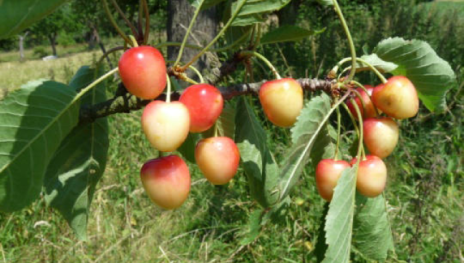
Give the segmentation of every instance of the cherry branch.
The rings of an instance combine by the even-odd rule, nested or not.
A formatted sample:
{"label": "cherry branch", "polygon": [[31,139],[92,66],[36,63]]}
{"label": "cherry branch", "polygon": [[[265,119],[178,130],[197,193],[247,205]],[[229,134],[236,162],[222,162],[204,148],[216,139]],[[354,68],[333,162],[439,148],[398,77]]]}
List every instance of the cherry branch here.
{"label": "cherry branch", "polygon": [[[96,119],[119,113],[127,113],[141,109],[146,105],[152,101],[150,100],[143,100],[138,98],[131,94],[126,92],[117,94],[114,98],[108,100],[94,105],[83,105],[80,110],[79,123],[87,123],[95,121]],[[266,81],[260,81],[262,82],[237,84],[227,87],[218,87],[225,100],[229,100],[237,96],[250,94],[257,95],[261,86]],[[313,92],[319,90],[330,93],[332,89],[333,82],[329,80],[324,80],[304,78],[296,80],[299,82],[303,89]],[[180,94],[176,92],[171,94],[171,101],[179,100]],[[154,100],[165,100],[165,95],[163,94]]]}

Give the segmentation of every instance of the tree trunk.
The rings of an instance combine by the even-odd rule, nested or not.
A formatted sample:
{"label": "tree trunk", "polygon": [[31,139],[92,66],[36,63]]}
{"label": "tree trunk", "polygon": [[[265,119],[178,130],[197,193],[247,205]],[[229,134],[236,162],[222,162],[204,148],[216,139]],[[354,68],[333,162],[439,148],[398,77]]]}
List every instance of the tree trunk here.
{"label": "tree trunk", "polygon": [[56,45],[56,39],[57,35],[58,34],[54,33],[48,36],[52,49],[53,55],[56,56],[57,56]]}
{"label": "tree trunk", "polygon": [[[178,42],[182,42],[194,13],[195,9],[190,5],[188,0],[173,0],[168,1],[167,10],[168,17],[167,26],[167,33],[168,41]],[[205,46],[210,41],[214,38],[217,32],[217,27],[218,23],[215,8],[210,8],[200,12],[192,29],[187,43],[195,45]],[[201,72],[211,64],[207,56],[203,56],[194,65]],[[186,63],[200,51],[186,48],[181,59],[181,62]],[[179,51],[179,47],[168,47],[168,60],[176,60]],[[191,77],[195,75],[188,71]]]}

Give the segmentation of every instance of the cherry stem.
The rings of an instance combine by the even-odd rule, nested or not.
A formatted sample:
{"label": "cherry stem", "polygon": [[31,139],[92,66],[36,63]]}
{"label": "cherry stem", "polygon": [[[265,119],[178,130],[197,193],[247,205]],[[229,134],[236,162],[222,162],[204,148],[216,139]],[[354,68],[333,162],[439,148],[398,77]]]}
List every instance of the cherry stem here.
{"label": "cherry stem", "polygon": [[361,95],[357,90],[353,89],[351,91],[353,92],[360,101],[362,105],[363,112],[365,112],[366,108],[365,102],[364,101]]}
{"label": "cherry stem", "polygon": [[193,16],[186,33],[185,32],[184,38],[181,45],[177,58],[173,65],[173,67],[177,66],[180,61],[182,57],[183,52],[189,36],[194,24],[195,24],[196,20],[197,17],[205,0],[201,0],[200,4],[199,5],[195,11],[194,16]]}
{"label": "cherry stem", "polygon": [[170,103],[171,101],[171,82],[170,78],[168,74],[166,74],[167,82],[167,86],[166,99],[166,103]]}
{"label": "cherry stem", "polygon": [[[374,66],[368,62],[363,59],[359,58],[355,58],[355,60],[363,64],[364,64],[372,70],[377,76],[381,81],[382,83],[386,83],[387,81],[386,79],[380,71]],[[345,63],[353,60],[350,56],[349,58],[345,58],[339,61],[337,64],[332,70],[338,70],[338,67]]]}
{"label": "cherry stem", "polygon": [[105,10],[105,12],[112,25],[116,30],[120,36],[124,39],[125,43],[127,43],[131,45],[131,42],[127,36],[119,27],[115,21],[109,9],[108,4],[106,0],[102,0],[103,6]]}
{"label": "cherry stem", "polygon": [[198,77],[200,81],[200,83],[205,83],[204,79],[202,75],[194,66],[190,65],[189,68],[190,69],[195,72]]}
{"label": "cherry stem", "polygon": [[[364,90],[364,91],[368,96],[368,97],[372,104],[374,108],[376,115],[376,116],[380,116],[378,109],[374,103],[373,103],[371,95],[370,96],[367,90],[364,85],[363,85],[360,83],[356,81],[352,80],[351,83],[352,83]],[[363,102],[363,107],[365,107],[364,103]]]}
{"label": "cherry stem", "polygon": [[218,126],[217,122],[218,124],[217,120],[214,125],[214,132],[213,136],[216,137],[218,136]]}
{"label": "cherry stem", "polygon": [[346,73],[346,71],[350,70],[350,67],[346,67],[348,68],[344,68],[338,76],[337,78],[337,82],[339,82],[340,78]]}
{"label": "cherry stem", "polygon": [[359,163],[359,162],[362,157],[364,161],[365,157],[363,153],[363,121],[362,116],[360,110],[358,106],[355,102],[351,97],[350,101],[353,105],[356,111],[358,118],[360,128],[359,129],[359,133],[358,150],[357,154],[358,158],[357,162]]}
{"label": "cherry stem", "polygon": [[236,9],[226,24],[211,42],[201,51],[190,60],[186,65],[182,66],[181,70],[185,71],[188,67],[194,63],[205,53],[209,50],[209,48],[215,44],[233,22],[240,11],[242,7],[247,1],[245,0],[240,0]]}
{"label": "cherry stem", "polygon": [[[335,152],[334,157],[333,159],[336,161],[338,160],[339,150],[340,141],[341,137],[341,114],[338,106],[336,109],[337,117],[337,139]],[[338,100],[338,99],[334,101],[337,102]]]}
{"label": "cherry stem", "polygon": [[181,77],[179,78],[182,80],[192,84],[199,84],[198,82],[188,77],[186,74],[182,73]]}
{"label": "cherry stem", "polygon": [[101,56],[97,63],[96,62],[97,67],[100,65],[107,56],[117,51],[123,50],[126,49],[122,46],[118,46],[118,47],[113,48],[109,50]]}
{"label": "cherry stem", "polygon": [[337,0],[333,0],[334,7],[335,11],[339,17],[340,20],[348,40],[352,61],[352,65],[350,73],[347,80],[345,82],[347,83],[352,80],[355,74],[356,70],[356,53],[353,40],[348,27],[345,19],[339,5],[338,4]]}
{"label": "cherry stem", "polygon": [[351,120],[353,124],[356,134],[359,136],[359,131],[357,123],[355,118],[354,117],[346,104],[347,103],[344,103],[342,104],[345,109],[350,117]]}
{"label": "cherry stem", "polygon": [[149,36],[150,30],[150,18],[148,6],[147,0],[142,0],[143,10],[144,8],[145,23],[145,27],[144,38],[143,43],[146,44],[148,43]]}
{"label": "cherry stem", "polygon": [[266,58],[262,55],[254,51],[242,51],[241,54],[247,56],[254,56],[258,58],[264,62],[271,70],[274,75],[275,75],[276,79],[281,79],[281,77],[271,62]]}
{"label": "cherry stem", "polygon": [[138,47],[138,43],[134,36],[130,35],[129,36],[130,40],[131,40],[133,48],[134,47]]}
{"label": "cherry stem", "polygon": [[127,18],[122,10],[121,10],[119,6],[115,0],[111,0],[112,3],[115,8],[121,16],[121,17],[126,23],[130,28],[131,30],[133,35],[137,36],[139,35],[136,29],[133,25]]}

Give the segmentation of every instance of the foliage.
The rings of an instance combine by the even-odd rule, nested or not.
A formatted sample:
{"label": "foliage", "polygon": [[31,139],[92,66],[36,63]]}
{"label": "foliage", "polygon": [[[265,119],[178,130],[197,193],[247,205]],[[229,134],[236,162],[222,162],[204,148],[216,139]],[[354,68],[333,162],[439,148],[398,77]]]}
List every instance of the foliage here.
{"label": "foliage", "polygon": [[[272,262],[314,260],[315,253],[325,255],[325,262],[362,262],[372,260],[383,261],[387,258],[425,261],[450,259],[448,253],[459,253],[454,246],[464,234],[460,223],[462,175],[460,160],[462,153],[462,97],[452,97],[457,88],[452,70],[463,61],[453,57],[451,67],[424,42],[396,38],[377,43],[370,39],[372,32],[359,29],[356,44],[367,43],[362,49],[380,64],[391,63],[382,71],[414,77],[424,105],[429,109],[445,110],[444,97],[448,95],[448,115],[437,115],[422,109],[419,117],[402,123],[404,132],[401,139],[405,146],[389,158],[390,184],[385,196],[370,200],[355,195],[356,167],[345,171],[335,191],[335,196],[326,213],[322,212],[322,203],[316,195],[312,173],[316,160],[333,153],[333,120],[328,117],[334,108],[328,95],[313,95],[291,133],[270,127],[251,98],[241,97],[236,100],[236,112],[228,114],[235,117],[236,126],[221,121],[222,133],[234,134],[242,155],[243,176],[226,186],[214,187],[204,184],[197,169],[191,170],[195,180],[192,195],[185,207],[172,213],[149,209],[147,199],[140,196],[140,183],[132,175],[137,174],[140,162],[154,155],[140,133],[138,112],[125,116],[112,116],[109,120],[112,127],[107,171],[102,180],[112,190],[95,188],[105,168],[108,143],[107,119],[102,119],[92,124],[76,126],[78,103],[92,104],[105,99],[104,85],[99,85],[78,102],[70,95],[95,79],[94,71],[87,67],[80,69],[69,85],[45,83],[13,92],[0,102],[3,138],[22,148],[18,155],[7,142],[0,146],[5,162],[0,161],[0,199],[4,198],[1,209],[7,211],[22,208],[36,197],[46,168],[45,197],[29,207],[37,222],[40,218],[33,213],[43,213],[43,200],[62,213],[80,239],[85,239],[87,226],[97,234],[89,236],[89,240],[105,240],[107,244],[97,244],[80,249],[98,255],[95,261],[107,258],[152,260],[152,248],[155,244],[159,249],[157,256],[182,260],[224,260]],[[280,28],[270,31],[267,43],[258,48],[279,63],[281,71],[288,60],[296,76],[302,76],[304,68],[297,63],[311,63],[318,66],[311,72],[315,76],[328,71],[347,49],[338,41],[340,29],[336,22],[327,22],[333,15],[322,14],[310,27],[302,21],[297,30],[307,37],[293,44],[275,44],[275,39],[286,32]],[[26,231],[40,231],[60,248],[42,254],[43,261],[54,259],[56,253],[66,260],[70,252],[64,252],[62,244],[70,244],[74,237],[68,234],[61,236],[51,228],[34,230],[31,222],[12,222],[13,217],[2,213],[0,219],[7,234],[1,238],[11,260],[24,259],[29,255],[17,256],[15,244],[28,241]],[[35,190],[25,195],[17,207],[11,207],[11,198],[4,199],[13,189],[18,197],[18,187],[29,174],[16,178],[7,175],[10,170],[32,169],[22,151],[46,152],[40,157],[42,165],[31,183]],[[262,20],[269,11],[279,10],[289,2],[284,1],[265,7],[251,1],[235,25],[248,26]],[[359,7],[347,4],[347,17],[360,15],[365,7],[372,23],[379,6],[385,7],[381,0],[372,6],[355,0]],[[33,114],[19,110],[25,102],[36,106],[46,104],[58,115],[46,116],[39,110]],[[53,100],[37,99],[51,92],[69,92],[67,107]],[[45,144],[37,139],[49,139],[58,132],[55,123],[65,123],[59,116],[69,114],[70,120],[52,145]],[[27,126],[14,127],[14,132],[8,133],[9,123],[33,123],[39,130],[38,134],[23,131]],[[87,219],[94,192],[98,209],[95,222]],[[101,215],[124,227],[123,231],[111,231],[112,223],[98,219]],[[341,151],[346,153],[353,142],[349,136],[344,136]],[[191,144],[180,150],[184,156],[189,156],[197,139],[192,137]],[[446,224],[427,225],[427,221],[435,221],[448,212]],[[440,74],[430,74],[434,69],[420,66],[431,62],[439,65]],[[321,28],[327,24],[327,31],[314,36],[308,28]],[[24,221],[27,216],[28,209],[15,213]],[[285,215],[271,223],[268,219],[280,213]],[[19,224],[28,230],[12,234]],[[20,146],[19,133],[30,148]],[[59,225],[59,219],[52,214],[50,223]],[[286,170],[296,164],[296,168],[288,177]],[[326,47],[320,39],[334,39]],[[441,247],[432,243],[433,237],[439,238]],[[360,79],[372,79],[372,75],[364,74]],[[459,45],[444,56],[460,50]],[[119,253],[117,248],[126,249],[127,254]],[[206,1],[211,6],[222,1]],[[281,210],[278,201],[286,201]],[[345,120],[346,131],[352,127]],[[312,249],[317,240],[318,252]],[[277,151],[283,152],[283,156],[273,155]],[[253,199],[266,209],[258,208]],[[321,214],[328,220],[320,222]],[[310,53],[307,43],[313,43]],[[309,11],[303,8],[299,15]],[[290,198],[284,198],[292,190]],[[415,253],[424,248],[424,253]]]}

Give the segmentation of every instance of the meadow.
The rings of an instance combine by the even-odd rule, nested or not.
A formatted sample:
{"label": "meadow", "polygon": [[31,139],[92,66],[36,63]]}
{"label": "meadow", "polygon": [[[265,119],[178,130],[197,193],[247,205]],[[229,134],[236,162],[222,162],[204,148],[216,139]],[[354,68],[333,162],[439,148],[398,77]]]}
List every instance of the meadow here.
{"label": "meadow", "polygon": [[[256,240],[245,245],[249,227],[250,215],[260,207],[249,195],[245,176],[240,170],[233,181],[225,186],[213,186],[204,179],[195,165],[191,165],[192,187],[190,197],[182,207],[174,211],[165,211],[153,205],[143,191],[139,176],[139,168],[146,160],[158,156],[143,135],[138,112],[110,116],[110,146],[106,171],[97,187],[90,212],[87,241],[79,241],[58,212],[46,206],[42,197],[24,210],[8,214],[0,212],[0,262],[177,262],[316,262],[315,249],[321,217],[325,202],[319,196],[316,189],[313,169],[308,166],[303,177],[291,195],[291,204],[277,223],[269,222],[264,226]],[[423,34],[442,57],[449,59],[460,84],[447,93],[448,109],[444,114],[433,114],[422,108],[418,117],[401,121],[400,143],[393,155],[386,159],[389,175],[385,195],[394,238],[395,250],[388,262],[464,262],[464,136],[463,132],[464,98],[462,94],[463,83],[462,35],[449,36],[448,42],[459,43],[455,50],[438,38],[447,32],[437,32],[418,27],[414,34]],[[42,61],[34,57],[32,49],[27,51],[27,62],[13,61],[18,52],[0,52],[0,65],[0,89],[4,94],[31,80],[50,79],[67,83],[81,65],[94,63],[102,53],[95,51],[84,51],[84,47],[73,47],[56,61]],[[290,139],[287,131],[274,127],[262,117],[262,122],[269,132],[269,147],[277,153],[288,146]],[[333,36],[330,28],[325,35],[294,46],[283,45],[282,50],[311,55],[308,49],[314,41]],[[335,42],[333,46],[315,46],[318,53],[317,59],[306,58],[310,64],[331,52],[348,54],[341,44]],[[361,42],[373,38],[377,31],[355,33],[356,41]],[[368,262],[353,250],[352,255],[353,262]],[[346,152],[350,146],[350,137],[346,135],[342,147]],[[392,21],[382,34],[391,33],[396,27]],[[279,57],[270,50],[263,50],[280,63]],[[462,30],[462,22],[456,22],[457,30]],[[254,100],[255,110],[259,110],[259,102]],[[115,88],[114,85],[108,89],[108,97]],[[380,21],[372,19],[374,25]]]}

